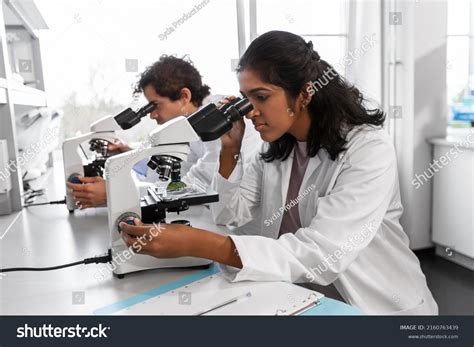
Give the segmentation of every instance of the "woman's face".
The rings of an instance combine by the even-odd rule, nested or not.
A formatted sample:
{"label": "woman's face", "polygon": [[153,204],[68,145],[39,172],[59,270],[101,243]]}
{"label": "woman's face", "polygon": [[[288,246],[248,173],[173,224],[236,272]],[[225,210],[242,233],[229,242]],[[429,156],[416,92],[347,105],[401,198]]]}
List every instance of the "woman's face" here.
{"label": "woman's face", "polygon": [[150,118],[155,120],[158,124],[162,124],[185,113],[182,100],[178,100],[174,101],[168,97],[162,96],[156,93],[155,89],[151,84],[144,87],[143,91],[144,95],[148,102],[152,102],[155,104],[155,108],[150,114]]}
{"label": "woman's face", "polygon": [[263,82],[252,70],[245,69],[238,74],[241,94],[248,98],[253,106],[253,111],[248,114],[247,118],[251,119],[254,124],[256,130],[259,132],[262,139],[267,142],[274,142],[287,132],[293,134],[293,129],[297,126],[297,122],[300,117],[293,112],[289,107],[285,92],[281,87]]}

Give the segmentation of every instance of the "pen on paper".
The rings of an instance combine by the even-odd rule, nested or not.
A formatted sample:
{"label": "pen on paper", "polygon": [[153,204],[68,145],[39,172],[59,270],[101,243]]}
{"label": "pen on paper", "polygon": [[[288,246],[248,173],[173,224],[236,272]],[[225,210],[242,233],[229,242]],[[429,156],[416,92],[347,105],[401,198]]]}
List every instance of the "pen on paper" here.
{"label": "pen on paper", "polygon": [[197,316],[203,315],[229,305],[235,303],[241,299],[248,298],[252,296],[251,292],[248,292],[244,294],[230,299],[225,301],[210,308],[206,310],[200,312],[195,315],[199,315]]}

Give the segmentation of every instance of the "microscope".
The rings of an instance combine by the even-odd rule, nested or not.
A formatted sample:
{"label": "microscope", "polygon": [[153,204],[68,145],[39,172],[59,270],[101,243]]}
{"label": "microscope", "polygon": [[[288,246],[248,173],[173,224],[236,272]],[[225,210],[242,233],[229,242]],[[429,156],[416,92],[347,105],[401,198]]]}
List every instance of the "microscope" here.
{"label": "microscope", "polygon": [[[110,156],[108,149],[108,145],[115,142],[117,138],[116,131],[121,130],[126,130],[139,123],[141,119],[152,111],[155,106],[152,102],[135,112],[130,107],[115,116],[106,116],[92,123],[88,133],[67,139],[63,143],[63,154],[65,181],[75,183],[81,183],[76,176],[84,176],[88,177],[103,176],[104,165],[106,161]],[[76,208],[75,203],[70,190],[66,186],[66,200],[67,208],[71,214]],[[93,153],[92,158],[88,158],[83,146],[85,142],[88,142],[89,150]],[[84,157],[81,156],[81,152]]]}
{"label": "microscope", "polygon": [[[121,237],[120,222],[134,224],[134,219],[139,218],[145,223],[166,223],[166,212],[178,212],[186,210],[189,206],[210,203],[218,201],[218,194],[207,187],[190,187],[196,191],[188,194],[181,194],[185,190],[180,184],[180,163],[186,160],[190,151],[189,143],[196,140],[209,141],[218,139],[232,128],[232,123],[241,119],[246,114],[252,110],[252,106],[248,100],[238,98],[220,108],[213,104],[209,104],[187,117],[181,116],[173,119],[161,125],[150,133],[147,145],[132,151],[113,156],[106,161],[105,168],[109,230],[112,244],[112,259],[122,259],[123,254],[126,261],[116,262],[114,273],[118,278],[123,278],[125,274],[149,269],[205,266],[209,265],[211,260],[189,257],[162,259],[134,253],[130,257],[130,252]],[[171,180],[165,192],[156,187],[149,187],[147,196],[141,198],[137,179],[131,172],[134,165],[145,158],[149,158],[148,166],[157,172],[161,180]]]}

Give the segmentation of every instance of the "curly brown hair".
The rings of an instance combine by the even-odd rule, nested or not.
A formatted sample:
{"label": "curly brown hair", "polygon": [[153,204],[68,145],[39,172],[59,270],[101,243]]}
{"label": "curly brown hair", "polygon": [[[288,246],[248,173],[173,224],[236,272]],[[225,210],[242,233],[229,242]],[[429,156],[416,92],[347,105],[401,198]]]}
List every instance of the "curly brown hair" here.
{"label": "curly brown hair", "polygon": [[188,88],[191,92],[191,102],[197,107],[201,106],[204,98],[210,95],[210,87],[202,83],[202,78],[198,70],[194,67],[192,62],[185,56],[181,58],[169,55],[162,55],[158,61],[147,67],[140,77],[134,88],[134,94],[142,93],[144,88],[149,85],[153,86],[157,94],[169,98],[174,101],[180,99],[182,88]]}

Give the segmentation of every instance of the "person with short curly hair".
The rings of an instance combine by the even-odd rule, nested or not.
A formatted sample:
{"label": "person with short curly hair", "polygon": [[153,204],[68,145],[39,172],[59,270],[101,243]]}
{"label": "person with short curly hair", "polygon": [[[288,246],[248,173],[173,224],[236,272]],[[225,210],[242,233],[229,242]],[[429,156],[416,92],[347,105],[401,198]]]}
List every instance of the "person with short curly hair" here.
{"label": "person with short curly hair", "polygon": [[[135,86],[134,90],[135,94],[143,93],[146,99],[154,104],[155,108],[150,114],[150,118],[155,120],[158,124],[162,124],[169,120],[179,116],[187,116],[198,110],[206,101],[210,101],[210,87],[203,83],[200,73],[187,57],[179,58],[172,55],[162,55],[160,59],[145,69]],[[220,140],[208,142],[197,141],[190,143],[190,151],[187,160],[181,164],[182,181],[190,183],[197,183],[204,186],[208,186],[217,167],[220,148]],[[81,209],[103,205],[107,202],[105,180],[101,177],[86,177],[78,176],[82,184],[68,183],[68,187],[73,190],[73,196]],[[157,181],[158,175],[146,166],[146,160],[137,164],[134,169],[139,173],[139,179],[147,181]],[[122,153],[132,149],[125,143],[109,144],[109,152],[116,153]]]}

